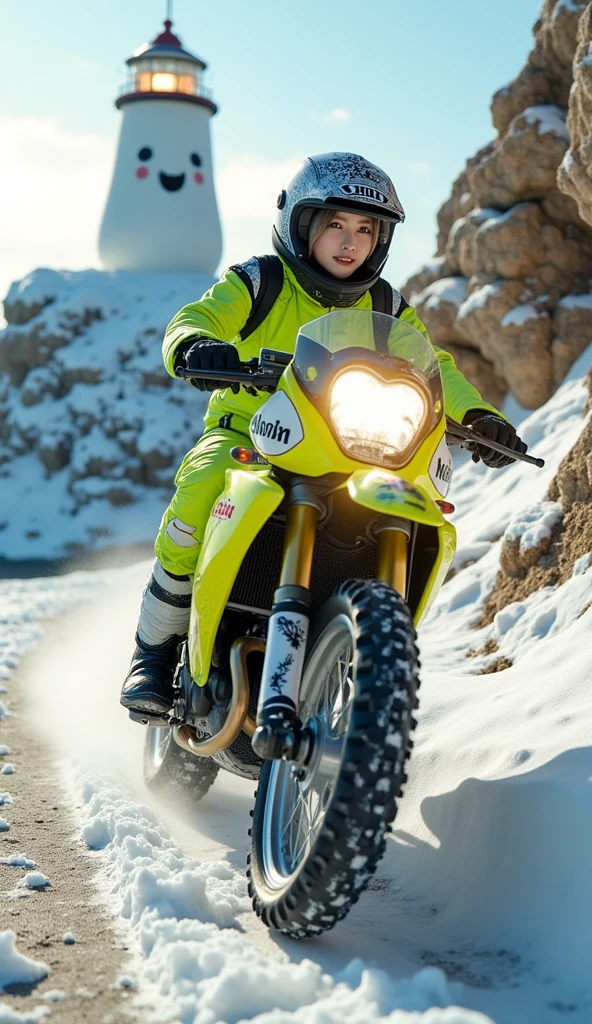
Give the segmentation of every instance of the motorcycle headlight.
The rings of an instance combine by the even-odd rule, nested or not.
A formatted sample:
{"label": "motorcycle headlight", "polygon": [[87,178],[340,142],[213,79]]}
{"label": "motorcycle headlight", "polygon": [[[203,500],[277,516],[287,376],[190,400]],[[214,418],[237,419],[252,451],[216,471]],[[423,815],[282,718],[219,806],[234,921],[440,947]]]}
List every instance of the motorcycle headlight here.
{"label": "motorcycle headlight", "polygon": [[380,463],[384,461],[397,462],[407,453],[411,454],[428,414],[428,400],[421,388],[412,381],[403,379],[386,382],[363,370],[351,369],[340,374],[333,383],[330,394],[330,415],[333,427],[344,450],[353,457],[365,461]]}

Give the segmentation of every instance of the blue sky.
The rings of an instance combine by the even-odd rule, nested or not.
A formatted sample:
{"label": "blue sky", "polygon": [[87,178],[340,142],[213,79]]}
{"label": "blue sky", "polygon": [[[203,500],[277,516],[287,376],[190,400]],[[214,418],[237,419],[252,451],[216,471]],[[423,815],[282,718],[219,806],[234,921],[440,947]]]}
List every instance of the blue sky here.
{"label": "blue sky", "polygon": [[[373,4],[344,0],[303,0],[292,6],[266,0],[227,0],[222,5],[173,0],[173,23],[184,44],[209,63],[207,82],[220,109],[211,124],[221,212],[226,237],[222,265],[267,249],[274,200],[287,170],[305,154],[337,149],[359,151],[390,172],[407,212],[407,223],[398,230],[386,276],[399,285],[435,247],[435,215],[466,159],[493,136],[489,110],[491,95],[519,72],[532,45],[532,27],[539,13],[540,0],[376,0]],[[0,292],[4,293],[10,280],[41,264],[74,268],[98,264],[96,237],[109,180],[120,115],[112,104],[124,79],[126,56],[160,30],[166,7],[164,0],[103,0],[99,5],[83,5],[77,0],[63,0],[57,5],[40,0],[22,0],[3,11],[3,54],[0,69],[0,213],[4,226],[0,271]]]}

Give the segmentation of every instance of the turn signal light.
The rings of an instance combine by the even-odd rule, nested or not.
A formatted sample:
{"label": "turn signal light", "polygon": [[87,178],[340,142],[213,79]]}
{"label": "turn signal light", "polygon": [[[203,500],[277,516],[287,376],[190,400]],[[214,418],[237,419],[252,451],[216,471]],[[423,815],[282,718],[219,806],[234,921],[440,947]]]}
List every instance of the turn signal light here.
{"label": "turn signal light", "polygon": [[445,501],[441,500],[437,500],[436,503],[438,507],[439,507],[443,514],[450,514],[455,511],[455,507],[452,503]]}
{"label": "turn signal light", "polygon": [[267,464],[267,460],[254,449],[237,446],[231,449],[230,454],[232,459],[238,463],[244,465],[263,464]]}

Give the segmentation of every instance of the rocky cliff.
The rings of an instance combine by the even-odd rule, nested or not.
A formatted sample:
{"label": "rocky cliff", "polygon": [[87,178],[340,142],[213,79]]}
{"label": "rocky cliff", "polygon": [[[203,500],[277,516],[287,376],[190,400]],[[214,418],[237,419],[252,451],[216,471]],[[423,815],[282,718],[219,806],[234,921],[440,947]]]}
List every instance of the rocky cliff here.
{"label": "rocky cliff", "polygon": [[592,5],[585,0],[546,0],[534,29],[534,47],[517,79],[494,94],[491,109],[496,139],[469,159],[438,215],[438,241],[435,259],[407,282],[402,291],[415,304],[435,343],[451,351],[460,368],[493,403],[500,403],[509,391],[525,408],[537,408],[547,400],[592,338],[592,59],[588,54],[592,32]]}
{"label": "rocky cliff", "polygon": [[89,548],[150,542],[172,492],[175,467],[203,430],[204,396],[185,383],[170,378],[162,365],[161,340],[168,321],[182,305],[201,296],[212,281],[202,275],[81,272],[73,273],[40,270],[12,287],[3,306],[8,325],[0,334],[0,556],[9,559],[62,557]]}

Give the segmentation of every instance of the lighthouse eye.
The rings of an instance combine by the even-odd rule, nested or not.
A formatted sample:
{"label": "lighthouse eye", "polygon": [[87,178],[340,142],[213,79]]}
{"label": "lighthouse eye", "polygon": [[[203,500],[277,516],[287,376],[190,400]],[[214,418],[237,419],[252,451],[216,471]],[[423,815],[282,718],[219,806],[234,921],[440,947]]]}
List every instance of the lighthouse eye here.
{"label": "lighthouse eye", "polygon": [[202,161],[200,156],[196,153],[191,153],[190,158],[191,162],[195,167],[199,167],[202,165]]}
{"label": "lighthouse eye", "polygon": [[145,146],[140,149],[138,153],[138,158],[143,161],[149,161],[153,155],[153,150],[149,147]]}

